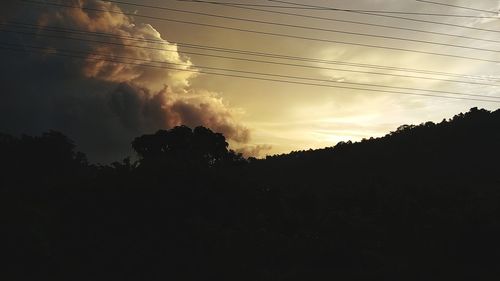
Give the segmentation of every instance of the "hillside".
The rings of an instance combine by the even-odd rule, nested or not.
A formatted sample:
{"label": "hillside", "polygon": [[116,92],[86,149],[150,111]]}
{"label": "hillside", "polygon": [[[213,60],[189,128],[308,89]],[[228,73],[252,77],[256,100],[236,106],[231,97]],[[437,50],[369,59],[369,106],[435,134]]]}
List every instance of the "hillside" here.
{"label": "hillside", "polygon": [[38,137],[0,135],[1,170],[0,189],[2,255],[8,257],[6,267],[15,280],[43,279],[48,276],[54,280],[357,280],[496,280],[500,274],[498,263],[500,256],[500,110],[493,112],[475,108],[437,124],[405,125],[381,138],[338,144],[334,147],[247,160],[230,150],[223,136],[202,127],[191,129],[183,126],[136,138],[131,144],[139,159],[136,163],[128,159],[106,166],[89,164],[82,153],[75,152],[75,145],[61,133],[50,132]]}

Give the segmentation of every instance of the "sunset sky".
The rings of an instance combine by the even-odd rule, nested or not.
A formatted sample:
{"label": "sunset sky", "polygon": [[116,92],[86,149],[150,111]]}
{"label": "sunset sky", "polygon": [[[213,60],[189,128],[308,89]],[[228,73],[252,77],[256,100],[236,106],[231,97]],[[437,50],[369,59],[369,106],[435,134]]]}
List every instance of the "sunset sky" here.
{"label": "sunset sky", "polygon": [[[211,3],[152,0],[143,1],[47,0],[57,5],[43,5],[41,1],[2,1],[0,16],[2,37],[0,41],[1,73],[0,132],[37,134],[52,129],[65,133],[94,161],[108,162],[130,155],[129,145],[133,137],[182,124],[190,126],[203,125],[226,135],[232,148],[253,157],[330,146],[343,141],[382,136],[402,125],[441,120],[476,107],[493,110],[499,108],[500,62],[500,23],[494,12],[500,8],[500,1],[438,1],[450,5],[473,7],[476,11],[409,0],[312,0],[283,0],[292,3],[349,10],[466,15],[468,17],[454,17],[391,13],[377,13],[393,17],[383,17],[364,12],[321,10],[281,2],[265,1],[212,0],[224,3],[250,4],[236,7]],[[295,57],[291,60],[207,50],[212,47]],[[442,75],[381,69],[375,67],[390,67],[448,73]],[[373,89],[400,93],[389,93],[320,86],[319,85]],[[205,56],[207,54],[263,61],[259,62]],[[207,74],[203,72],[256,77],[252,79]],[[413,95],[407,93],[475,99],[471,100]],[[405,20],[400,17],[436,22],[428,23]],[[304,15],[298,16],[273,13],[273,11]],[[299,83],[285,83],[261,79],[282,80]],[[298,58],[314,58],[316,62],[298,60]],[[379,75],[359,72],[373,72],[398,75]],[[426,77],[431,79],[409,78],[401,75]],[[197,49],[185,45],[189,44],[197,45]],[[196,13],[223,16],[216,17]]]}

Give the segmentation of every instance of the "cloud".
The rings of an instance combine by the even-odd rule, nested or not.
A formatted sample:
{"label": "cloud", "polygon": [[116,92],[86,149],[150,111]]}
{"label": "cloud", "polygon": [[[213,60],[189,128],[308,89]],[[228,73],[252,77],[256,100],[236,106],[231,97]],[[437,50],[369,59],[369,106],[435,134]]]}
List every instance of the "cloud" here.
{"label": "cloud", "polygon": [[[120,8],[111,3],[94,0],[85,0],[83,1],[69,1],[69,5],[82,8],[83,9],[67,8],[61,8],[56,11],[50,10],[40,15],[37,21],[41,29],[52,27],[70,28],[90,32],[104,33],[113,35],[114,39],[92,38],[93,42],[67,41],[62,44],[60,39],[43,38],[43,42],[48,48],[76,50],[94,54],[100,54],[104,56],[88,55],[86,60],[81,65],[82,74],[90,78],[120,83],[129,82],[156,90],[162,89],[165,84],[175,90],[180,91],[189,86],[189,79],[196,77],[196,71],[187,57],[183,57],[178,51],[177,46],[163,39],[158,31],[148,24],[136,24],[133,19],[128,16],[118,13],[107,13],[85,10],[85,8],[121,12]],[[155,65],[161,67],[144,67],[144,65]],[[97,43],[94,41],[109,42],[112,44]],[[112,60],[101,59],[104,57]]]}
{"label": "cloud", "polygon": [[172,127],[180,125],[186,125],[192,127],[203,125],[223,134],[228,138],[239,143],[245,143],[249,141],[250,133],[248,129],[234,121],[233,117],[235,114],[233,110],[226,106],[220,97],[213,93],[189,91],[181,94],[170,92],[168,86],[160,91],[152,94],[147,88],[143,88],[133,84],[125,83],[121,83],[110,95],[110,100],[109,105],[112,110],[119,118],[121,122],[125,127],[138,131],[150,131],[163,126]]}
{"label": "cloud", "polygon": [[[15,11],[8,15],[1,14],[2,20],[38,23],[38,36],[10,33],[3,36],[3,42],[44,47],[63,56],[67,50],[83,55],[82,60],[33,51],[31,54],[1,51],[0,55],[4,63],[0,66],[2,91],[0,106],[0,130],[12,133],[37,133],[50,129],[59,130],[73,138],[82,150],[88,153],[91,160],[107,162],[127,155],[130,151],[129,144],[133,137],[182,124],[193,126],[203,125],[223,134],[232,142],[245,143],[249,141],[250,131],[237,120],[241,112],[231,107],[217,94],[204,89],[193,88],[189,82],[198,75],[196,68],[188,57],[179,52],[177,46],[162,38],[159,32],[149,24],[136,23],[132,17],[117,13],[104,13],[85,10],[85,8],[101,9],[111,11],[122,11],[113,3],[94,0],[75,0],[63,2],[80,8],[47,8],[39,7],[27,18],[19,19]],[[73,37],[112,42],[108,44],[70,40],[45,36],[49,27],[57,27],[112,34],[114,38],[93,37],[57,32],[57,37]]]}
{"label": "cloud", "polygon": [[245,157],[261,157],[265,151],[269,151],[272,150],[272,146],[264,144],[264,145],[245,146],[241,148],[236,149],[236,153],[240,153]]}

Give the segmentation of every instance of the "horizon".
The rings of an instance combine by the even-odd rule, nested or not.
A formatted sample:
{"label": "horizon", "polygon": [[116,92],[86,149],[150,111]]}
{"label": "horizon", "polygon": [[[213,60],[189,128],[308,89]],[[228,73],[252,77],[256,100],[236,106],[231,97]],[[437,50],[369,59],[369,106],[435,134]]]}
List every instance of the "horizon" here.
{"label": "horizon", "polygon": [[[473,107],[469,111],[457,113],[449,118],[445,118],[440,122],[428,121],[417,124],[401,124],[395,129],[381,136],[369,137],[358,140],[352,140],[342,141],[330,146],[315,148],[307,148],[281,153],[263,155],[258,157],[252,156],[253,155],[248,156],[239,151],[235,151],[230,147],[228,147],[229,151],[233,151],[247,159],[254,158],[261,160],[265,160],[269,158],[287,156],[295,153],[321,151],[327,149],[334,149],[339,143],[350,144],[362,143],[364,141],[378,140],[389,137],[403,127],[416,127],[424,125],[430,122],[433,124],[438,125],[444,122],[449,123],[456,117],[477,111],[485,111],[489,113],[499,112],[500,110],[491,111],[481,108]],[[114,159],[107,163],[104,163],[92,161],[88,164],[107,165],[128,159],[138,163],[140,158],[137,151],[133,151],[132,139],[130,145],[131,154],[123,156],[119,159]],[[189,127],[184,125],[180,125],[172,128],[157,130],[153,132],[145,132],[142,136],[148,136],[154,135],[159,132],[163,132],[182,127],[186,127],[193,131],[196,127]],[[75,146],[76,152],[81,153],[87,157],[86,151],[80,151],[78,144],[70,138],[69,139]],[[21,134],[13,137],[40,137],[37,135]],[[41,133],[42,135],[48,133],[62,133],[56,130],[48,130]],[[212,131],[216,134],[220,134],[228,141],[224,134],[220,132]],[[137,135],[134,139],[140,138],[141,136]],[[204,128],[203,126],[197,126]],[[1,135],[4,132],[0,132]]]}
{"label": "horizon", "polygon": [[206,127],[225,135],[233,149],[249,157],[260,157],[334,146],[337,142],[384,136],[401,125],[440,121],[475,107],[493,111],[499,108],[500,71],[495,70],[499,41],[495,40],[499,21],[494,13],[500,5],[500,1],[482,2],[472,6],[460,0],[445,5],[430,1],[316,1],[312,2],[263,0],[207,3],[203,1],[101,1],[97,0],[40,2],[7,0],[1,4],[0,20],[2,36],[0,54],[2,58],[2,102],[0,106],[0,131],[11,134],[37,134],[51,129],[67,134],[93,162],[108,162],[130,155],[129,141],[134,137],[181,125]]}

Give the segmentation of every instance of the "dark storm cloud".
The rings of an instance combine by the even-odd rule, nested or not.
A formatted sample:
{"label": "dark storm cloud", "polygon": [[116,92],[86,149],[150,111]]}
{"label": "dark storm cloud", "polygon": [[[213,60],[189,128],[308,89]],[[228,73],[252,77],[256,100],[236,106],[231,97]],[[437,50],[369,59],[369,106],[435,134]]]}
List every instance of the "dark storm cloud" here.
{"label": "dark storm cloud", "polygon": [[133,85],[122,83],[110,94],[109,106],[112,111],[119,118],[121,122],[126,128],[140,130],[148,126],[158,128],[167,124],[168,117],[163,108],[162,107],[165,102],[164,94],[160,93],[150,96],[149,92],[146,88],[134,87]]}
{"label": "dark storm cloud", "polygon": [[[190,80],[197,75],[196,70],[188,58],[179,53],[175,45],[155,45],[155,50],[116,45],[100,45],[88,43],[3,32],[1,42],[19,45],[35,45],[51,49],[45,53],[28,49],[23,52],[0,50],[1,65],[0,130],[15,134],[23,133],[36,134],[49,129],[60,130],[75,140],[80,149],[88,153],[91,160],[108,162],[130,154],[129,144],[133,138],[141,134],[148,133],[182,124],[193,126],[203,125],[223,134],[233,141],[244,143],[249,140],[249,130],[235,120],[235,111],[227,106],[216,93],[190,87]],[[145,24],[135,24],[132,18],[120,14],[89,12],[81,9],[47,9],[25,12],[15,10],[7,15],[3,11],[0,16],[5,21],[37,22],[39,35],[48,26],[59,26],[84,30],[111,33],[116,35],[167,41],[163,40],[160,35],[152,26]],[[103,54],[113,57],[128,57],[136,59],[140,62],[157,61],[180,64],[179,68],[191,70],[187,72],[158,68],[149,68],[138,65],[97,59],[91,54],[81,60],[49,54],[55,51],[61,54],[60,49]],[[120,9],[113,4],[92,0],[83,1],[63,1],[81,7],[92,7],[100,9]],[[147,48],[151,43],[143,42],[133,43]],[[11,1],[6,1],[10,8],[15,7]],[[124,39],[120,39],[122,44],[131,45]]]}

